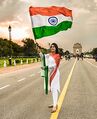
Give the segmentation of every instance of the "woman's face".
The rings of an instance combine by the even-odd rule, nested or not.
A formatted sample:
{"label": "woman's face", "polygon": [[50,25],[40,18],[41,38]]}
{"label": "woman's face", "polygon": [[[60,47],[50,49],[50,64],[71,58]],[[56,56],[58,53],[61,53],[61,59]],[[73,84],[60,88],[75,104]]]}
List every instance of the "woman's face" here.
{"label": "woman's face", "polygon": [[50,50],[52,53],[56,53],[56,49],[54,45],[51,45]]}

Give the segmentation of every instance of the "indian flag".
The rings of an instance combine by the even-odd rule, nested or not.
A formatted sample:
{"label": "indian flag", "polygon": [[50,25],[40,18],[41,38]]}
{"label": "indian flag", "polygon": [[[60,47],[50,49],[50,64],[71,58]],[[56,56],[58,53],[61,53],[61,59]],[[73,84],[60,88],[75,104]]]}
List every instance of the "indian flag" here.
{"label": "indian flag", "polygon": [[71,28],[72,24],[72,10],[70,10],[64,7],[50,6],[52,7],[32,7],[32,5],[29,9],[30,17],[31,15],[32,28],[34,35],[35,39],[37,39],[48,36],[53,35],[61,31],[66,30],[69,28]]}

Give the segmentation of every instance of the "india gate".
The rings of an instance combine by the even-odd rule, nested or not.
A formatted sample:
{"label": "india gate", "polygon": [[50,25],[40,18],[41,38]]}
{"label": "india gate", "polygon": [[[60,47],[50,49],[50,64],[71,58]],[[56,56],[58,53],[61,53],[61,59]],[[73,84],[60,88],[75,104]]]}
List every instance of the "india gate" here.
{"label": "india gate", "polygon": [[75,43],[73,47],[73,54],[75,57],[78,53],[79,56],[82,52],[82,45],[79,43]]}

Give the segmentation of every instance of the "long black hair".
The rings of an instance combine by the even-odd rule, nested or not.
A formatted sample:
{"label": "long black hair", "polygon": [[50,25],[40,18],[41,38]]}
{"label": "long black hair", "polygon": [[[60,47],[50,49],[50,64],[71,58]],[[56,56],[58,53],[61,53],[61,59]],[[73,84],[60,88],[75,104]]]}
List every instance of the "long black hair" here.
{"label": "long black hair", "polygon": [[56,43],[52,43],[50,47],[51,48],[53,44],[56,49],[56,54],[58,54],[59,53],[58,46]]}

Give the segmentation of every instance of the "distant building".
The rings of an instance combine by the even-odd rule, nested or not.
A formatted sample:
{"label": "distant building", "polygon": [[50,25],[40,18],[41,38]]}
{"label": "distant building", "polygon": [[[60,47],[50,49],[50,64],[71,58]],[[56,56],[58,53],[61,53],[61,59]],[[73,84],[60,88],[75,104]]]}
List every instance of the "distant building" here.
{"label": "distant building", "polygon": [[79,43],[75,43],[77,44],[74,44],[73,49],[73,53],[75,57],[78,53],[79,56],[82,52],[82,45]]}

